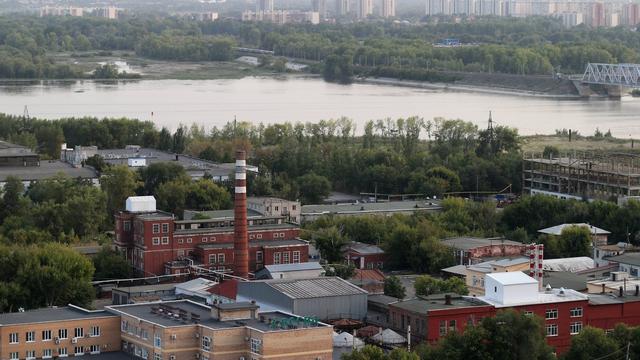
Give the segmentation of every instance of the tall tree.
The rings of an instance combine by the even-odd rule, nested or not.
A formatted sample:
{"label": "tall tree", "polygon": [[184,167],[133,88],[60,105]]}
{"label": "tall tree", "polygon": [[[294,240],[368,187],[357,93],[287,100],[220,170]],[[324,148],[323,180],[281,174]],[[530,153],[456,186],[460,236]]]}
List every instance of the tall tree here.
{"label": "tall tree", "polygon": [[117,211],[124,209],[126,199],[131,196],[135,195],[138,188],[141,184],[139,181],[137,173],[131,170],[125,165],[112,166],[104,172],[100,180],[101,187],[107,196],[107,210],[108,214],[112,215]]}

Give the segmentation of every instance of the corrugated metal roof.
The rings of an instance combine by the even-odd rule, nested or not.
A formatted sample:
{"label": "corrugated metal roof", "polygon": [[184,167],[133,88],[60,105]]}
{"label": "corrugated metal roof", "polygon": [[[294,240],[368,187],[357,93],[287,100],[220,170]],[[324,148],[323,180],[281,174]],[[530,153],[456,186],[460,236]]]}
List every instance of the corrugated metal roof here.
{"label": "corrugated metal roof", "polygon": [[291,298],[296,299],[313,298],[337,296],[352,295],[367,294],[368,292],[338,277],[326,277],[322,278],[304,279],[280,280],[269,280],[265,281],[269,286]]}
{"label": "corrugated metal roof", "polygon": [[273,265],[266,265],[265,268],[270,272],[288,272],[293,271],[316,270],[323,270],[322,266],[317,262],[308,262],[304,263],[283,264]]}

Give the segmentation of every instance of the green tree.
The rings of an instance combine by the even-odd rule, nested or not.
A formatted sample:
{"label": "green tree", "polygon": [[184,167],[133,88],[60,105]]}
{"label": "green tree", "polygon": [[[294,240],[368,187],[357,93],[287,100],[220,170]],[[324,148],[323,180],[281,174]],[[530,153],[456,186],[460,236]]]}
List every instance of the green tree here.
{"label": "green tree", "polygon": [[342,251],[344,247],[348,244],[348,241],[337,227],[334,226],[318,230],[312,233],[312,238],[316,247],[324,260],[331,264],[340,262],[343,260]]}
{"label": "green tree", "polygon": [[153,163],[146,167],[141,168],[139,171],[140,178],[143,183],[143,192],[147,195],[155,194],[158,187],[162,184],[180,178],[186,178],[187,176],[184,167],[176,163],[164,162],[156,162],[158,163]]}
{"label": "green tree", "polygon": [[105,245],[92,259],[95,270],[94,277],[96,280],[117,279],[122,279],[132,277],[132,268],[124,257],[109,247]]}
{"label": "green tree", "polygon": [[134,196],[140,184],[137,173],[131,170],[125,165],[117,165],[109,168],[104,172],[100,180],[101,186],[107,197],[107,210],[108,214],[113,215],[116,211],[123,210],[125,206],[126,199],[131,196]]}
{"label": "green tree", "polygon": [[618,347],[614,339],[608,337],[602,329],[586,326],[579,334],[572,337],[571,342],[571,346],[568,352],[563,357],[564,360],[577,360],[598,359],[611,354],[617,351]]}
{"label": "green tree", "polygon": [[387,276],[384,281],[384,294],[390,296],[395,297],[400,299],[404,299],[406,295],[406,290],[399,278],[396,276]]}
{"label": "green tree", "polygon": [[309,173],[298,178],[297,181],[303,204],[315,204],[320,202],[324,197],[328,196],[331,190],[331,183],[326,177],[313,173]]}

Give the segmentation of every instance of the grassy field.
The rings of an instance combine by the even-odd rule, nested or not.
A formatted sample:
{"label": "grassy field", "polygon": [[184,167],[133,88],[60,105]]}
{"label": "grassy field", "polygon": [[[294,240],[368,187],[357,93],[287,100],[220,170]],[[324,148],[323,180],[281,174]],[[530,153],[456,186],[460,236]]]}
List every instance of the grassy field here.
{"label": "grassy field", "polygon": [[234,61],[226,62],[175,62],[151,60],[139,57],[131,52],[114,51],[109,53],[93,51],[78,53],[57,53],[51,55],[57,63],[70,64],[81,68],[84,72],[88,73],[92,71],[102,62],[124,61],[136,71],[141,73],[144,79],[170,79],[193,80],[222,79],[235,79],[251,76],[274,75],[270,70]]}
{"label": "grassy field", "polygon": [[574,138],[571,142],[567,136],[551,135],[536,135],[524,137],[522,146],[523,152],[542,152],[546,146],[552,146],[557,148],[561,151],[575,150],[580,151],[598,150],[609,151],[640,152],[640,141],[636,140],[633,141],[633,149],[631,139],[602,138],[584,137]]}

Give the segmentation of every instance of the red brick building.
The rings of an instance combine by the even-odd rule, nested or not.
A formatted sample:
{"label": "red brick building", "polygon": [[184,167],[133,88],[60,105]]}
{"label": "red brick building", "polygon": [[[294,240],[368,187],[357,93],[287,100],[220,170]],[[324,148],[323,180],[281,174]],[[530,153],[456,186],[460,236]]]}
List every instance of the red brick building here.
{"label": "red brick building", "polygon": [[553,289],[539,292],[537,282],[520,272],[487,274],[486,295],[482,297],[465,297],[453,294],[449,295],[444,294],[401,301],[389,305],[389,315],[390,327],[400,333],[407,335],[407,327],[411,325],[412,340],[433,343],[438,341],[451,331],[462,332],[468,325],[476,324],[485,317],[493,316],[500,310],[511,309],[528,314],[534,314],[544,319],[544,328],[548,343],[558,353],[563,353],[569,348],[572,336],[576,335],[587,325],[611,331],[618,322],[633,326],[640,325],[640,294],[622,294],[625,296],[613,296],[609,294],[586,295],[573,290]]}
{"label": "red brick building", "polygon": [[[183,272],[192,262],[212,269],[228,272],[233,269],[234,259],[234,217],[222,217],[200,220],[177,220],[174,215],[155,209],[155,199],[152,204],[138,208],[132,207],[115,215],[115,236],[114,243],[117,249],[124,254],[136,271],[140,274],[149,276]],[[299,239],[300,230],[298,226],[287,222],[286,217],[253,217],[248,219],[250,271],[256,271],[265,265],[308,262],[308,242]]]}
{"label": "red brick building", "polygon": [[345,254],[348,263],[352,263],[357,269],[381,269],[384,267],[385,255],[383,251],[379,246],[357,242],[352,242],[346,247]]}
{"label": "red brick building", "polygon": [[524,255],[526,248],[525,244],[501,238],[486,238],[464,237],[442,239],[441,243],[452,249],[457,264],[462,265],[470,265],[486,261],[486,258],[503,257],[511,257]]}

